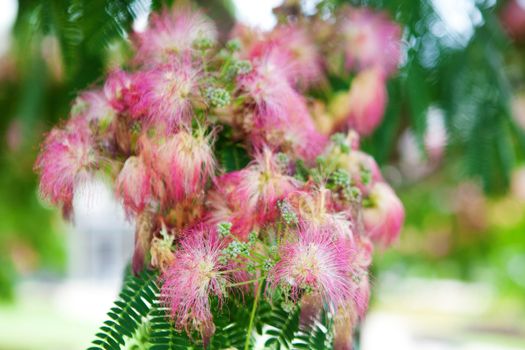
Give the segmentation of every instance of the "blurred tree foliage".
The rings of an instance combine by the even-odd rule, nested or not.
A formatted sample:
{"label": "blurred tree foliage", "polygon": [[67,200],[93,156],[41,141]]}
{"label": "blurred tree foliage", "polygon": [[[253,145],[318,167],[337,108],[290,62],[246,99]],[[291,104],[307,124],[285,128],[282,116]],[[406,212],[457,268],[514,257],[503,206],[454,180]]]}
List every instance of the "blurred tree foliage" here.
{"label": "blurred tree foliage", "polygon": [[458,184],[454,174],[457,164],[399,192],[408,214],[403,233],[395,249],[379,254],[375,259],[376,269],[382,273],[394,273],[399,276],[414,276],[424,278],[455,279],[482,282],[490,287],[501,300],[510,299],[513,306],[518,302],[519,307],[512,311],[523,314],[525,307],[523,296],[525,292],[525,240],[522,235],[525,230],[525,214],[523,210],[525,198],[515,193],[501,197],[486,197],[478,184],[468,181]]}
{"label": "blurred tree foliage", "polygon": [[[97,82],[107,69],[120,64],[128,53],[127,34],[136,18],[173,0],[20,0],[10,50],[0,61],[0,104],[3,116],[0,120],[1,147],[0,152],[0,194],[5,200],[0,203],[0,296],[9,296],[11,283],[16,271],[26,269],[17,257],[25,255],[24,261],[34,261],[34,265],[60,266],[64,259],[63,242],[51,211],[42,208],[38,198],[32,166],[43,133],[59,120],[66,117],[71,101],[79,90]],[[414,132],[419,145],[423,149],[425,133],[434,131],[427,129],[427,113],[430,107],[437,107],[445,113],[447,133],[447,159],[454,162],[453,183],[469,176],[477,179],[488,193],[501,193],[508,187],[511,170],[523,157],[525,149],[525,133],[514,123],[509,106],[513,90],[505,67],[509,52],[515,52],[512,44],[503,33],[497,17],[499,2],[488,0],[463,0],[470,4],[468,18],[470,24],[463,32],[447,27],[447,15],[436,6],[440,0],[323,0],[317,6],[332,9],[344,3],[350,3],[356,6],[368,6],[388,11],[394,19],[403,25],[406,57],[399,74],[389,82],[389,104],[384,124],[363,144],[383,165],[398,158],[396,145],[401,132],[409,126]],[[213,18],[218,18],[223,33],[232,25],[230,1],[208,1],[199,1]],[[426,216],[426,213],[412,213],[409,205],[408,216]]]}
{"label": "blurred tree foliage", "polygon": [[[389,83],[390,105],[383,124],[367,144],[369,148],[379,161],[384,161],[392,157],[399,130],[407,126],[411,127],[419,144],[423,146],[427,123],[427,113],[430,106],[440,108],[445,114],[448,146],[446,157],[459,160],[462,166],[457,169],[458,179],[470,176],[479,179],[487,193],[501,193],[508,188],[511,168],[523,158],[525,147],[525,134],[516,124],[511,116],[510,103],[512,88],[505,68],[506,56],[514,49],[501,27],[497,16],[500,2],[487,0],[457,1],[471,6],[458,6],[455,10],[463,17],[462,30],[448,27],[447,16],[452,18],[457,14],[440,12],[439,1],[433,0],[352,0],[351,4],[369,6],[388,11],[394,19],[405,27],[404,38],[406,49],[406,59],[397,78]],[[451,3],[445,0],[442,4]]]}

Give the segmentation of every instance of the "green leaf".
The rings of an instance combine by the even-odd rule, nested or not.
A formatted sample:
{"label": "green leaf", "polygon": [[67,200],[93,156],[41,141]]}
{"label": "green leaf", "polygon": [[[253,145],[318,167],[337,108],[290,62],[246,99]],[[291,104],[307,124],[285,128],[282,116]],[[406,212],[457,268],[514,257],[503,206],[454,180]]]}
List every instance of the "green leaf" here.
{"label": "green leaf", "polygon": [[142,326],[151,310],[151,307],[155,302],[150,291],[158,289],[156,285],[157,273],[155,272],[146,270],[140,276],[134,276],[128,275],[124,282],[121,292],[117,301],[108,313],[110,319],[104,322],[96,336],[93,344],[98,345],[100,349],[119,349],[127,343],[125,338],[132,338],[140,326]]}

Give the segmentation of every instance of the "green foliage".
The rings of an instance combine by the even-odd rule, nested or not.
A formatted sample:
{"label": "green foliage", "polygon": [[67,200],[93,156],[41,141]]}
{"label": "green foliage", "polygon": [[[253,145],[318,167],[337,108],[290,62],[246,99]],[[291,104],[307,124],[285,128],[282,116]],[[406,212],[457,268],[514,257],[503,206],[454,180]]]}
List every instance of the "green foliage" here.
{"label": "green foliage", "polygon": [[30,0],[21,2],[15,31],[26,30],[28,23],[33,35],[47,35],[52,34],[58,38],[63,60],[66,70],[66,78],[77,88],[82,88],[91,82],[103,72],[106,51],[113,40],[125,38],[130,29],[133,21],[139,13],[147,11],[146,2],[139,0],[118,0],[114,1],[106,0],[50,0],[46,1]]}
{"label": "green foliage", "polygon": [[110,319],[104,322],[104,324],[96,335],[97,339],[93,341],[94,346],[90,347],[89,350],[108,350],[121,349],[126,343],[126,338],[132,338],[145,320],[157,298],[158,292],[158,288],[156,284],[157,273],[150,271],[145,271],[137,277],[128,275],[118,298],[108,315]]}
{"label": "green foliage", "polygon": [[236,298],[229,298],[223,306],[214,308],[214,321],[216,325],[216,332],[212,338],[211,345],[211,349],[218,349],[233,348],[242,349],[245,343],[250,315],[249,312],[250,306],[253,301],[253,298],[246,298],[244,303]]}
{"label": "green foliage", "polygon": [[228,172],[229,172],[241,169],[247,165],[250,159],[245,149],[242,144],[234,141],[232,141],[232,129],[228,126],[224,126],[223,130],[219,133],[218,139],[215,145],[215,152],[219,161],[221,166]]}
{"label": "green foliage", "polygon": [[479,180],[487,192],[502,192],[508,188],[510,171],[515,164],[524,160],[525,152],[523,133],[511,118],[510,103],[512,88],[505,66],[509,54],[514,50],[499,24],[496,2],[477,1],[473,4],[481,19],[472,23],[472,33],[455,33],[452,28],[446,33],[437,33],[431,29],[438,23],[443,24],[442,14],[437,11],[435,0],[409,0],[397,1],[375,0],[327,0],[335,6],[348,3],[358,6],[369,6],[388,11],[392,17],[403,26],[405,33],[404,45],[407,52],[406,59],[398,75],[389,85],[389,104],[384,121],[379,129],[364,144],[364,148],[371,152],[381,164],[395,155],[396,138],[403,127],[410,127],[414,133],[419,146],[423,149],[424,136],[427,131],[427,112],[429,108],[436,107],[443,111],[446,121],[449,161],[459,161],[462,165],[456,180],[469,176]]}
{"label": "green foliage", "polygon": [[304,329],[300,329],[296,334],[293,344],[294,349],[330,349],[331,347],[333,335],[332,328],[332,321],[329,314],[323,311],[319,320],[310,327]]}
{"label": "green foliage", "polygon": [[150,329],[151,332],[150,337],[150,341],[151,345],[149,350],[183,350],[192,348],[190,340],[186,333],[176,330],[173,323],[169,318],[169,310],[161,305],[157,299],[151,312]]}
{"label": "green foliage", "polygon": [[268,326],[264,333],[268,338],[265,343],[265,347],[277,349],[291,349],[294,338],[299,326],[300,307],[294,306],[292,310],[284,310],[281,306],[276,303],[273,306],[269,314],[263,316],[262,321]]}
{"label": "green foliage", "polygon": [[[147,270],[138,276],[127,275],[122,290],[114,306],[108,314],[109,318],[100,329],[92,346],[88,350],[114,349],[151,350],[194,350],[203,349],[201,335],[195,331],[189,335],[183,330],[177,330],[169,315],[169,309],[162,304],[159,298],[158,277],[156,273]],[[301,328],[299,324],[300,304],[293,305],[291,310],[284,307],[277,296],[270,302],[264,299],[259,301],[254,320],[254,332],[248,336],[250,313],[254,298],[247,292],[244,296],[230,297],[221,302],[216,299],[211,300],[211,308],[216,329],[206,349],[216,350],[227,349],[243,349],[247,336],[252,337],[256,335],[266,337],[265,348],[274,349],[330,349],[333,340],[332,327],[333,321],[329,313],[323,312],[313,325]]]}

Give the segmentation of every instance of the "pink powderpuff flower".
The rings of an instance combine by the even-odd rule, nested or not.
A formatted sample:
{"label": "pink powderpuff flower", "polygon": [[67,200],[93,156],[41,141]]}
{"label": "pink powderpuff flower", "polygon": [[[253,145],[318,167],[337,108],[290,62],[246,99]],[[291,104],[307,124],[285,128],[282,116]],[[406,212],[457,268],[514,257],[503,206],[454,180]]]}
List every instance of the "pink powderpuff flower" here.
{"label": "pink powderpuff flower", "polygon": [[320,295],[325,303],[333,309],[355,298],[355,287],[352,278],[354,272],[353,259],[356,253],[348,240],[334,237],[333,233],[328,230],[316,230],[306,227],[302,227],[297,234],[297,241],[284,244],[280,249],[280,260],[269,273],[270,284],[273,289],[279,286],[290,288],[292,300],[298,300],[301,291],[309,290]]}
{"label": "pink powderpuff flower", "polygon": [[295,99],[290,100],[284,111],[287,118],[287,122],[281,125],[268,123],[260,130],[265,130],[266,133],[265,138],[270,145],[278,147],[284,152],[295,157],[305,160],[308,165],[314,164],[316,158],[324,149],[328,141],[328,137],[322,134],[316,129],[314,121],[309,112],[305,100],[300,97]]}
{"label": "pink powderpuff flower", "polygon": [[215,231],[205,226],[199,226],[185,234],[185,238],[180,242],[180,248],[176,251],[174,261],[162,277],[161,300],[170,310],[171,316],[174,320],[176,328],[185,330],[189,332],[194,329],[199,330],[203,336],[210,336],[214,329],[213,318],[210,308],[210,296],[216,296],[220,303],[224,297],[227,280],[227,275],[220,272],[226,268],[220,262],[221,251],[224,247]]}
{"label": "pink powderpuff flower", "polygon": [[121,199],[128,214],[137,214],[143,211],[152,198],[152,192],[150,170],[144,162],[141,156],[132,156],[127,159],[116,180],[116,196]]}
{"label": "pink powderpuff flower", "polygon": [[103,89],[104,94],[106,98],[110,104],[116,111],[120,113],[126,110],[128,106],[128,100],[132,85],[133,80],[132,75],[124,71],[120,70],[115,70],[110,72],[105,82]]}
{"label": "pink powderpuff flower", "polygon": [[90,90],[81,93],[76,99],[72,109],[72,119],[68,123],[75,123],[77,118],[82,119],[89,125],[95,123],[99,126],[107,126],[112,122],[116,115],[116,110],[112,107],[110,103],[106,98],[102,90]]}
{"label": "pink powderpuff flower", "polygon": [[340,168],[345,170],[349,174],[352,181],[352,185],[360,189],[362,195],[367,196],[375,182],[383,182],[383,177],[379,167],[374,158],[362,151],[358,150],[352,150],[347,154],[343,154],[339,155],[338,164]]}
{"label": "pink powderpuff flower", "polygon": [[293,103],[302,99],[286,79],[282,78],[287,76],[287,71],[290,65],[286,57],[276,51],[271,51],[252,61],[253,67],[252,71],[247,74],[240,75],[237,80],[239,89],[252,99],[255,105],[255,114],[259,117],[271,123],[282,123],[287,121],[286,109]]}
{"label": "pink powderpuff flower", "polygon": [[242,203],[244,211],[256,217],[257,223],[262,225],[273,218],[277,215],[277,201],[285,197],[299,187],[299,182],[291,176],[285,174],[274,153],[269,148],[265,147],[260,152],[255,155],[255,160],[244,169],[239,171],[236,176],[238,181],[237,186],[232,194],[234,200]]}
{"label": "pink powderpuff flower", "polygon": [[250,60],[255,60],[271,53],[271,57],[278,63],[283,62],[287,62],[287,68],[284,72],[289,82],[294,86],[298,84],[306,87],[320,80],[322,76],[321,58],[317,48],[310,38],[305,29],[296,24],[285,25],[277,26],[273,31],[268,33],[260,40],[252,44],[248,51],[247,56]]}
{"label": "pink powderpuff flower", "polygon": [[164,181],[168,192],[173,200],[179,201],[197,194],[204,190],[207,180],[213,177],[216,165],[211,144],[212,142],[210,135],[206,135],[204,129],[200,129],[196,131],[194,136],[190,131],[182,130],[169,138],[155,149],[154,162],[152,163],[158,173]]}
{"label": "pink powderpuff flower", "polygon": [[183,7],[174,7],[171,9],[164,9],[160,14],[152,13],[149,20],[149,27],[143,33],[135,33],[133,37],[133,41],[137,50],[135,58],[136,62],[149,65],[153,65],[166,62],[175,56],[179,56],[193,52],[193,44],[198,40],[206,40],[212,43],[217,42],[217,31],[213,22],[206,17],[202,12]]}
{"label": "pink powderpuff flower", "polygon": [[237,187],[240,182],[243,175],[242,171],[237,171],[225,174],[218,177],[214,181],[214,187],[207,193],[206,204],[208,209],[207,216],[205,221],[209,224],[214,226],[223,222],[228,222],[232,224],[231,233],[243,241],[247,239],[248,235],[253,229],[256,223],[255,215],[246,209],[246,203],[243,203],[241,198],[236,194]]}
{"label": "pink powderpuff flower", "polygon": [[403,205],[390,186],[382,182],[377,182],[372,188],[369,197],[370,206],[363,209],[363,220],[366,233],[369,238],[375,243],[385,246],[391,245],[398,237],[404,221],[405,214]]}
{"label": "pink powderpuff flower", "polygon": [[386,81],[381,69],[375,68],[360,71],[353,81],[348,96],[348,109],[347,122],[350,127],[355,129],[360,134],[366,136],[371,134],[379,125],[383,118],[388,98],[388,94],[386,88]]}
{"label": "pink powderpuff flower", "polygon": [[337,311],[334,320],[334,337],[333,350],[353,350],[353,335],[355,327],[358,323],[359,319],[362,319],[365,315],[368,307],[370,294],[370,288],[368,274],[364,271],[354,279],[357,286],[356,295],[355,299],[350,301],[345,305],[341,306]]}
{"label": "pink powderpuff flower", "polygon": [[[318,131],[307,107],[306,102],[288,83],[277,77],[272,77],[272,73],[264,78],[260,76],[251,76],[241,83],[255,102],[255,108],[252,128],[250,135],[251,141],[255,146],[260,148],[266,144],[295,157],[302,158],[311,164],[326,146],[327,138]],[[273,84],[272,79],[277,79]]]}
{"label": "pink powderpuff flower", "polygon": [[253,46],[262,40],[263,40],[264,34],[260,29],[238,22],[233,27],[229,34],[229,38],[239,40],[241,44],[242,56],[247,57]]}
{"label": "pink powderpuff flower", "polygon": [[339,31],[342,35],[344,45],[346,64],[347,68],[353,68],[359,70],[375,67],[382,69],[388,76],[396,70],[401,58],[401,40],[402,30],[395,22],[391,21],[385,13],[378,13],[366,8],[348,8],[339,19]]}
{"label": "pink powderpuff flower", "polygon": [[65,217],[71,213],[73,198],[75,187],[87,179],[89,171],[97,165],[97,159],[95,151],[93,147],[93,141],[88,129],[84,128],[79,128],[75,130],[69,130],[53,129],[49,134],[43,144],[39,155],[35,164],[35,169],[40,175],[40,191],[41,195],[55,205],[62,205]]}
{"label": "pink powderpuff flower", "polygon": [[200,72],[192,65],[191,60],[185,58],[181,60],[174,60],[169,63],[161,65],[151,69],[137,73],[134,79],[133,87],[138,98],[135,104],[130,107],[131,116],[137,119],[143,118],[147,125],[159,125],[165,127],[167,131],[172,131],[176,130],[182,126],[187,126],[191,119],[192,105],[192,99],[199,94],[198,83]]}
{"label": "pink powderpuff flower", "polygon": [[303,225],[307,226],[313,229],[330,231],[336,238],[346,239],[350,241],[354,241],[354,226],[349,211],[338,211],[331,197],[331,192],[325,188],[317,189],[306,189],[292,193],[286,198],[298,216]]}

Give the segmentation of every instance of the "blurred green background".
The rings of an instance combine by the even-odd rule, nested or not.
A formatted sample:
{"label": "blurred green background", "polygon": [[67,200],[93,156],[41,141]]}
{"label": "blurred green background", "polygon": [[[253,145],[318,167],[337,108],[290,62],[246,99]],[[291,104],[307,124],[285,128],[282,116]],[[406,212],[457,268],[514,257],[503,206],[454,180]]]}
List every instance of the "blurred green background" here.
{"label": "blurred green background", "polygon": [[[488,289],[493,300],[483,317],[490,322],[469,329],[470,334],[484,334],[488,331],[525,347],[525,171],[522,167],[525,153],[525,41],[525,3],[518,0],[386,0],[354,1],[305,1],[307,6],[315,5],[333,7],[346,3],[385,10],[404,27],[403,43],[406,52],[399,72],[389,83],[389,103],[383,125],[364,142],[364,148],[376,157],[387,177],[396,187],[406,207],[407,221],[399,242],[392,250],[377,253],[373,277],[378,291],[374,299],[380,310],[389,309],[397,294],[406,293],[407,281],[461,281]],[[159,8],[163,2],[143,0],[3,0],[0,4],[0,111],[0,243],[0,303],[16,306],[18,283],[30,279],[59,279],[66,276],[66,241],[64,225],[58,213],[39,200],[36,179],[32,166],[44,133],[66,116],[77,91],[99,82],[104,73],[122,63],[129,53],[126,31],[143,22],[151,8]],[[247,5],[248,1],[201,1],[209,16],[218,19],[223,31],[232,26],[234,16],[249,21],[256,12],[261,26],[272,26],[271,5],[280,1]],[[24,303],[20,310],[10,309],[13,316],[32,317]],[[334,89],[345,89],[349,82],[333,81]],[[398,308],[411,306],[401,303]]]}

